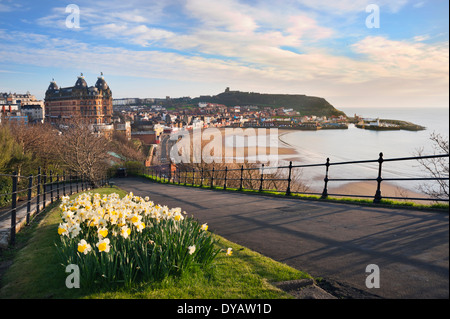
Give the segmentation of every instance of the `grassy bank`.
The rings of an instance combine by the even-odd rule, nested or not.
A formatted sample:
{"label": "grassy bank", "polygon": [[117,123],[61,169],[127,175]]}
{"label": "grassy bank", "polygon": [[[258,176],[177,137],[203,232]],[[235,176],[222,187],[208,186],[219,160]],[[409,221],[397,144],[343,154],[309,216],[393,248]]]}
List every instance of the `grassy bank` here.
{"label": "grassy bank", "polygon": [[[40,215],[30,225],[17,235],[17,247],[2,251],[2,262],[11,260],[12,264],[2,277],[0,292],[0,298],[130,298],[177,299],[181,298],[210,299],[252,299],[261,298],[270,299],[291,298],[291,296],[275,287],[270,283],[305,278],[311,278],[308,274],[274,261],[248,249],[228,241],[221,237],[214,235],[217,241],[218,248],[225,250],[229,247],[233,248],[234,253],[230,256],[219,254],[209,269],[195,269],[180,277],[169,277],[157,282],[144,282],[127,289],[123,288],[117,288],[113,290],[89,289],[68,289],[65,285],[66,276],[65,269],[58,261],[55,244],[58,240],[57,228],[61,220],[59,207],[55,206]],[[115,187],[92,190],[91,193],[108,194],[115,192],[124,197],[125,192]]]}
{"label": "grassy bank", "polygon": [[[341,202],[355,204],[375,206],[422,209],[442,211],[449,211],[449,204],[443,203],[425,204],[404,200],[399,200],[383,199],[378,203],[374,203],[372,199],[368,199],[353,197],[337,197],[329,196],[323,199],[321,195],[293,193],[287,196],[285,192],[274,190],[262,190],[262,191],[251,189],[244,189],[240,190],[237,188],[226,187],[226,191],[237,191],[251,194],[255,194],[303,199],[319,201],[324,201]],[[146,178],[155,182],[177,185],[178,183],[169,182],[168,178],[161,178],[150,175],[142,174],[135,174],[139,176]],[[178,185],[182,186],[219,190],[224,190],[224,186],[215,186],[211,187],[207,184],[202,185],[196,184],[187,184],[181,183]]]}

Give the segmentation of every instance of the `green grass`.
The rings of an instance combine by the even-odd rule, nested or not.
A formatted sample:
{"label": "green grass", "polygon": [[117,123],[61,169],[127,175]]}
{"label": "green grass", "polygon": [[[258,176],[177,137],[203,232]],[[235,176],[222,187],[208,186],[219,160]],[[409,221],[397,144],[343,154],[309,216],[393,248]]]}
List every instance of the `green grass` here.
{"label": "green grass", "polygon": [[[13,263],[2,278],[0,292],[0,298],[105,298],[136,299],[140,298],[167,299],[254,299],[258,298],[271,299],[291,298],[291,296],[270,284],[274,282],[306,278],[312,278],[308,274],[292,268],[284,264],[276,262],[268,258],[216,235],[218,248],[225,250],[231,246],[234,252],[232,256],[226,256],[223,252],[217,256],[211,267],[204,270],[196,269],[179,277],[170,277],[158,282],[144,282],[128,288],[118,288],[113,290],[77,289],[68,289],[65,285],[66,275],[64,267],[59,263],[55,245],[58,239],[57,228],[61,220],[59,208],[54,203],[54,207],[41,214],[26,228],[17,235],[17,246],[2,253],[2,259],[12,259]],[[93,193],[107,194],[115,192],[124,197],[125,192],[115,187],[92,190]]]}
{"label": "green grass", "polygon": [[[343,202],[352,204],[372,205],[390,207],[424,209],[429,209],[443,211],[449,211],[449,204],[444,203],[422,204],[405,200],[404,201],[387,199],[383,199],[378,203],[374,203],[372,199],[368,199],[353,197],[335,197],[329,196],[323,199],[321,195],[318,195],[293,193],[290,195],[286,195],[286,192],[274,190],[262,190],[262,191],[251,189],[244,189],[240,190],[237,188],[226,187],[226,191],[239,191],[239,192],[286,197],[322,201]],[[137,174],[135,175],[140,176],[156,182],[177,185],[178,183],[171,182],[166,178],[152,177],[154,176],[143,174]],[[223,186],[215,186],[211,187],[208,183],[203,184],[202,186],[198,184],[188,184],[181,183],[178,185],[183,186],[219,190],[224,190]]]}

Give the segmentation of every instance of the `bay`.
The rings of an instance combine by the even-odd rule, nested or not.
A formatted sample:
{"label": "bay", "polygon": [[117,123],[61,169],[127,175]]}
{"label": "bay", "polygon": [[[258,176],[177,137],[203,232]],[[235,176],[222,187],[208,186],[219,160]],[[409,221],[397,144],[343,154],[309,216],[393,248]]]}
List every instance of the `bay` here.
{"label": "bay", "polygon": [[[449,128],[449,108],[376,108],[342,109],[349,116],[356,114],[363,117],[373,118],[403,120],[424,126],[427,130],[417,131],[394,130],[390,131],[376,131],[360,129],[351,124],[347,130],[290,131],[286,133],[280,130],[280,141],[295,149],[299,155],[283,159],[291,160],[296,164],[308,164],[325,163],[327,158],[332,162],[337,162],[363,160],[377,160],[381,151],[385,159],[416,156],[418,150],[422,149],[425,155],[434,153],[433,146],[430,140],[430,136],[432,132],[440,134],[448,140]],[[329,174],[331,178],[376,178],[378,171],[378,163],[331,166]],[[416,160],[398,162],[384,162],[383,167],[383,178],[422,177],[426,175],[423,169]],[[310,186],[317,189],[323,186],[324,166],[316,169],[303,169],[302,174],[309,182]],[[398,182],[402,187],[417,191],[420,182]]]}

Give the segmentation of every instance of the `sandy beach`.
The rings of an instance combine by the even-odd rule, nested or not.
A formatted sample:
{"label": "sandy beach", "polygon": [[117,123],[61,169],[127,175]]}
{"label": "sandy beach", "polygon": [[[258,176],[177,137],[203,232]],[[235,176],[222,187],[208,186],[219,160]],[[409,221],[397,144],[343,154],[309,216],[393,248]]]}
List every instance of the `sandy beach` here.
{"label": "sandy beach", "polygon": [[[377,182],[352,182],[336,187],[328,187],[328,194],[356,195],[371,196],[375,197],[377,186]],[[427,196],[423,194],[409,190],[400,186],[391,184],[387,182],[382,182],[381,187],[381,197],[403,197],[407,201],[425,204],[431,203],[433,201],[419,200],[408,200],[408,198],[427,198]]]}
{"label": "sandy beach", "polygon": [[[356,195],[369,196],[374,197],[377,189],[377,183],[368,181],[351,182],[338,186],[329,185],[328,190],[328,194]],[[433,203],[432,201],[420,200],[408,200],[408,198],[428,198],[428,196],[422,193],[418,192],[387,182],[382,182],[381,187],[381,193],[382,197],[401,197],[406,199],[404,200],[418,203],[427,204]],[[284,161],[292,161],[294,162],[299,160],[301,155],[297,152],[295,148],[288,144],[280,140],[280,145],[284,145],[279,148],[281,157]],[[282,129],[279,133],[280,137],[288,133],[296,132],[296,130]],[[283,149],[288,151],[283,153]]]}
{"label": "sandy beach", "polygon": [[[266,140],[266,147],[260,147],[260,140],[258,141],[256,136],[265,134],[269,137],[271,133],[269,129],[256,129],[220,128],[215,132],[220,132],[221,139],[218,135],[208,140],[208,135],[202,137],[202,142],[203,152],[209,152],[211,156],[217,155],[225,161],[226,158],[229,163],[231,157],[235,163],[243,156],[251,162],[257,162],[258,156],[261,162],[275,158],[274,162],[284,166],[288,161],[298,162],[301,160],[301,156],[294,147],[282,141],[279,137],[297,131],[288,129],[280,129],[271,132],[277,132],[277,135],[271,137]],[[333,186],[330,182],[328,189],[328,194],[356,195],[360,195],[373,197],[376,193],[377,183],[369,181],[351,182],[337,186]],[[403,187],[386,182],[381,183],[381,193],[382,197],[427,198],[427,196],[418,192],[413,191]],[[429,201],[419,200],[418,203],[430,203]],[[310,191],[319,192],[323,191],[315,189]],[[269,143],[270,138],[272,139]]]}

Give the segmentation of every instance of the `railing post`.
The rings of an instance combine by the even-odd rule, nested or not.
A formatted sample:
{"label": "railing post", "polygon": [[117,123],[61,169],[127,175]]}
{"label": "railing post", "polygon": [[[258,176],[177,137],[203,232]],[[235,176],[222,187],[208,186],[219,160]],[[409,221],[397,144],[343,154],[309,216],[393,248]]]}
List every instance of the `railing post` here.
{"label": "railing post", "polygon": [[45,209],[46,205],[46,195],[47,189],[46,191],[47,179],[47,171],[45,171],[45,174],[43,176],[43,195],[42,193],[43,197],[43,209]]}
{"label": "railing post", "polygon": [[264,164],[262,164],[260,178],[260,183],[259,192],[262,192],[263,188],[263,178]]}
{"label": "railing post", "polygon": [[192,186],[194,186],[195,176],[195,170],[193,167],[192,171],[193,175],[192,176]]}
{"label": "railing post", "polygon": [[15,245],[16,225],[16,215],[17,195],[17,178],[16,172],[13,172],[12,181],[12,201],[11,220],[10,241],[10,245]]}
{"label": "railing post", "polygon": [[378,173],[377,182],[377,188],[376,192],[373,203],[378,203],[380,202],[382,198],[381,193],[382,172],[382,164],[384,160],[383,158],[383,154],[382,151],[379,155],[378,163],[379,163]]}
{"label": "railing post", "polygon": [[79,177],[77,174],[76,179],[76,192],[79,193]]}
{"label": "railing post", "polygon": [[38,167],[37,183],[37,187],[36,204],[36,214],[37,216],[40,212],[40,195],[41,177],[41,167]]}
{"label": "railing post", "polygon": [[324,199],[328,197],[328,194],[327,187],[329,179],[328,176],[330,163],[330,159],[328,158],[327,157],[326,164],[326,174],[324,180],[324,187],[321,198]]}
{"label": "railing post", "polygon": [[291,188],[290,190],[291,180],[292,165],[292,161],[290,161],[289,166],[288,178],[287,182],[288,180],[288,185],[286,190],[286,194],[287,196],[291,195]]}
{"label": "railing post", "polygon": [[244,165],[241,165],[240,174],[240,185],[239,190],[242,191],[243,187],[243,177]]}
{"label": "railing post", "polygon": [[210,187],[213,188],[214,182],[214,173],[215,169],[213,164],[212,171],[211,179],[210,183]]}
{"label": "railing post", "polygon": [[60,198],[60,194],[59,190],[60,191],[59,179],[59,175],[58,173],[56,179],[57,187],[57,191],[56,189],[57,193],[57,200],[61,199]]}
{"label": "railing post", "polygon": [[28,184],[27,201],[27,207],[26,224],[28,225],[29,223],[31,207],[32,186],[33,181],[33,177],[34,176],[30,175],[28,181],[29,181]]}
{"label": "railing post", "polygon": [[178,174],[178,185],[182,184],[181,183],[181,167],[179,167],[177,168]]}
{"label": "railing post", "polygon": [[201,172],[200,183],[200,187],[203,187],[204,170],[204,169],[202,165]]}
{"label": "railing post", "polygon": [[226,165],[225,170],[224,185],[223,189],[226,190],[227,184],[227,177],[228,169]]}
{"label": "railing post", "polygon": [[184,182],[184,186],[188,185],[187,184],[187,174],[188,170],[186,167],[185,171]]}
{"label": "railing post", "polygon": [[72,177],[72,174],[70,174],[69,177],[69,183],[70,195],[74,194],[73,193]]}
{"label": "railing post", "polygon": [[51,203],[52,205],[54,200],[53,191],[53,181],[52,170],[50,170],[49,180],[50,184],[50,197]]}
{"label": "railing post", "polygon": [[66,182],[65,171],[63,171],[63,178],[62,176],[63,180],[63,196],[66,196]]}

